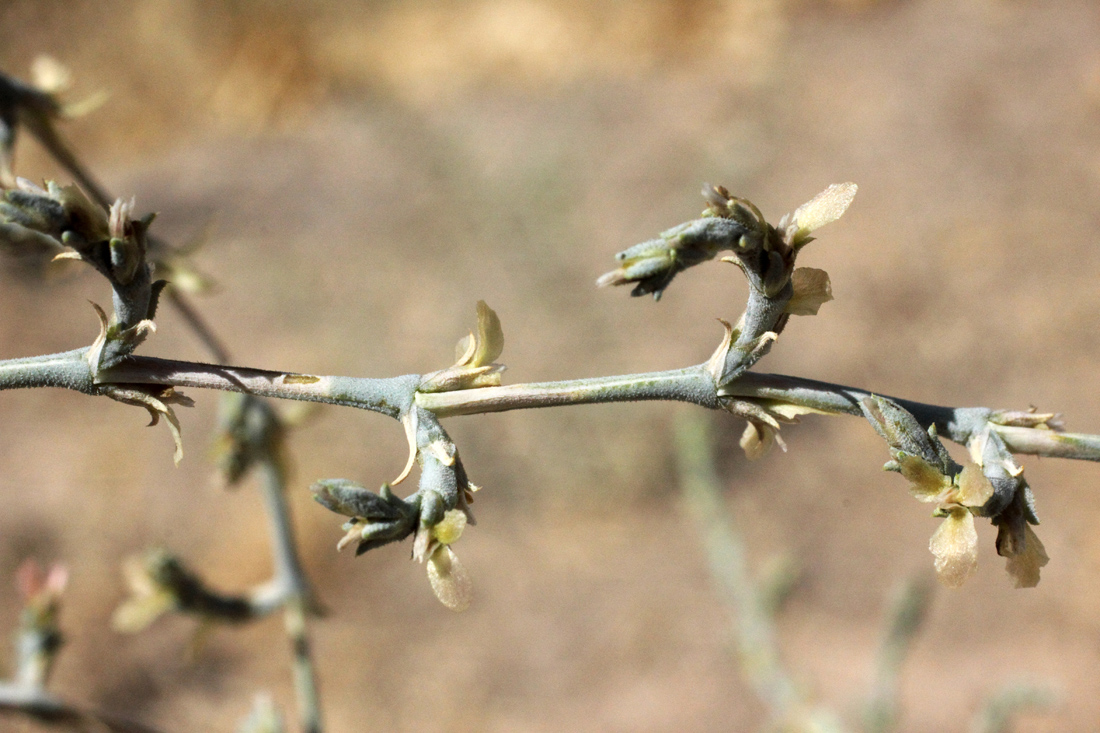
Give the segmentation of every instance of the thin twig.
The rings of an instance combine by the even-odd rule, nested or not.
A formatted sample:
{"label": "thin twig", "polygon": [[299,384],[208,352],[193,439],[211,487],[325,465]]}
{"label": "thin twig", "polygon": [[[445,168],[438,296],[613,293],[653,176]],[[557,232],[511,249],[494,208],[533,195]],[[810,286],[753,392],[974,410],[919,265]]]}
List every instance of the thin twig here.
{"label": "thin twig", "polygon": [[275,582],[283,588],[285,624],[293,655],[292,668],[302,730],[306,733],[322,733],[322,723],[319,694],[307,625],[307,616],[316,606],[299,558],[289,507],[286,498],[285,472],[276,459],[269,457],[259,462],[260,486],[267,512],[275,572]]}
{"label": "thin twig", "polygon": [[690,512],[697,523],[707,550],[708,566],[713,581],[730,614],[735,630],[739,659],[743,675],[769,709],[773,729],[822,733],[842,733],[846,730],[833,711],[814,704],[803,695],[783,666],[777,645],[774,615],[776,608],[758,586],[749,570],[744,542],[726,502],[713,460],[708,422],[704,415],[685,415],[677,422],[675,437],[679,479]]}
{"label": "thin twig", "polygon": [[900,718],[899,681],[902,666],[910,651],[927,615],[935,586],[927,576],[908,580],[898,588],[887,619],[888,625],[877,655],[874,674],[863,717],[865,733],[889,733],[896,729]]}

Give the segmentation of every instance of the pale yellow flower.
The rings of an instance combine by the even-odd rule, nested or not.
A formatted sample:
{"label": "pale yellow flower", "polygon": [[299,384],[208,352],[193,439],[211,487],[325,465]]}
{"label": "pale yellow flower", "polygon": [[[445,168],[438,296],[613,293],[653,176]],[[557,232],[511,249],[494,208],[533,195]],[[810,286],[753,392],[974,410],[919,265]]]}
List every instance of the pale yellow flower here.
{"label": "pale yellow flower", "polygon": [[430,545],[427,563],[427,572],[432,589],[438,599],[451,610],[462,611],[468,608],[472,600],[472,582],[468,573],[451,548],[451,544],[459,539],[467,523],[467,514],[460,509],[451,509],[446,512],[443,520],[434,526],[431,531],[434,550]]}

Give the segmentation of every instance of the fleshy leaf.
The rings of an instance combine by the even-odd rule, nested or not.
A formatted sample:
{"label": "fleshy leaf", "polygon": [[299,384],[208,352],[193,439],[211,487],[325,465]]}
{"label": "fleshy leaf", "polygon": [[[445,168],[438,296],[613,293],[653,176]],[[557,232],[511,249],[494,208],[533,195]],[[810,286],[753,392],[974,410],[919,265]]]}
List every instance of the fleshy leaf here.
{"label": "fleshy leaf", "polygon": [[977,568],[977,533],[975,529],[973,517],[965,508],[956,506],[952,508],[930,540],[929,549],[935,557],[935,567],[939,580],[945,585],[952,588],[960,587]]}

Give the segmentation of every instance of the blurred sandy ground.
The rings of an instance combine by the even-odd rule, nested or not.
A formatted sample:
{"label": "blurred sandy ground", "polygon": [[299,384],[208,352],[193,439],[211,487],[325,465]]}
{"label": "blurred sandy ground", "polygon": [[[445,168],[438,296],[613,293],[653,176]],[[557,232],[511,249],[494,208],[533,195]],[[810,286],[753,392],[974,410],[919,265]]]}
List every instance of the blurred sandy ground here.
{"label": "blurred sandy ground", "polygon": [[[111,103],[66,131],[110,189],[160,213],[159,232],[181,242],[215,218],[215,236],[198,261],[223,287],[199,304],[245,365],[379,377],[449,365],[454,342],[472,325],[475,300],[487,299],[504,321],[509,382],[669,368],[705,360],[721,336],[715,317],[737,318],[746,290],[734,269],[711,265],[680,277],[659,304],[592,287],[616,251],[698,213],[700,182],[722,183],[777,218],[832,182],[854,180],[862,187],[850,212],[805,252],[801,263],[830,271],[837,300],[812,319],[795,319],[762,367],[934,402],[1064,410],[1071,430],[1100,432],[1097,206],[1100,188],[1100,16],[1089,0],[549,2],[29,2],[0,4],[0,66],[19,76],[44,51],[76,69],[75,96],[106,88]],[[378,417],[333,409],[295,436],[297,518],[309,569],[333,613],[314,629],[330,730],[669,731],[753,730],[765,713],[737,672],[724,610],[712,594],[699,542],[675,488],[669,429],[681,405],[621,405],[455,419],[448,423],[478,484],[479,525],[456,548],[476,580],[476,605],[460,616],[440,608],[404,546],[355,559],[334,553],[339,520],[308,500],[311,480],[342,475],[374,486],[396,474],[405,460],[400,428]],[[6,393],[2,398],[0,578],[28,555],[70,563],[74,580],[63,621],[70,637],[53,685],[67,696],[174,730],[230,730],[260,689],[293,706],[280,620],[216,633],[199,662],[181,659],[193,624],[173,618],[134,638],[114,636],[107,619],[122,594],[119,560],[149,544],[166,543],[223,589],[243,588],[268,574],[266,540],[256,492],[212,490],[204,450],[217,398],[206,393],[183,419],[188,457],[173,471],[169,438],[134,409],[60,392]],[[819,699],[851,718],[865,690],[887,595],[898,580],[930,569],[927,541],[937,522],[907,496],[902,479],[879,471],[886,449],[859,420],[815,418],[783,431],[791,450],[747,465],[736,446],[741,422],[716,416],[723,474],[756,562],[790,551],[806,573],[779,628],[791,672]],[[980,573],[958,592],[941,592],[902,681],[905,731],[960,730],[981,702],[1008,681],[1045,680],[1062,692],[1054,713],[1023,717],[1017,731],[1091,731],[1100,717],[1100,467],[1030,459],[1050,563],[1037,590],[1013,591],[983,525]],[[46,287],[3,276],[3,355],[46,353],[90,342],[97,326],[85,299],[108,300],[97,278],[66,276]],[[148,352],[197,359],[205,356],[175,315],[165,312]],[[33,179],[57,174],[32,144],[21,145],[16,170]],[[14,590],[0,593],[0,629],[15,623]]]}

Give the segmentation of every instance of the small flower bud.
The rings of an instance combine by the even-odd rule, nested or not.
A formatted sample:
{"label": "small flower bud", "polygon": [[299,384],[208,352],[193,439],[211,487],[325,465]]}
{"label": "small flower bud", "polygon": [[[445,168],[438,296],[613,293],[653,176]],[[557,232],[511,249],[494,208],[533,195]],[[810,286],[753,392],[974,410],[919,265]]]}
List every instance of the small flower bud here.
{"label": "small flower bud", "polygon": [[655,300],[659,300],[663,292],[679,272],[713,258],[723,249],[736,249],[742,238],[750,232],[745,226],[729,218],[707,217],[684,223],[662,232],[658,238],[641,243],[618,253],[615,257],[621,263],[618,268],[600,277],[597,281],[598,287],[636,283],[631,296],[653,294]]}
{"label": "small flower bud", "polygon": [[415,503],[402,500],[391,492],[388,484],[384,484],[377,495],[356,483],[345,479],[331,479],[317,482],[310,487],[316,501],[332,511],[353,518],[345,527],[348,533],[337,547],[341,548],[351,542],[357,543],[356,555],[392,542],[403,540],[415,530],[421,513],[419,500]]}

